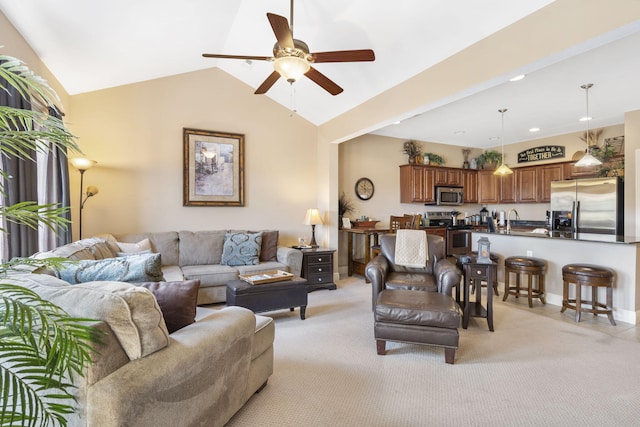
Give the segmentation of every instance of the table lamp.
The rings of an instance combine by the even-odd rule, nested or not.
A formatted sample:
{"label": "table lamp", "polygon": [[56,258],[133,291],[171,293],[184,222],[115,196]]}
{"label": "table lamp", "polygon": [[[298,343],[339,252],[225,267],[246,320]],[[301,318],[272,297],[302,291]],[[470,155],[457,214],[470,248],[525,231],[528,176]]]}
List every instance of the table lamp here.
{"label": "table lamp", "polygon": [[314,208],[312,209],[308,209],[305,216],[303,223],[305,225],[311,225],[312,229],[312,238],[310,244],[312,248],[317,248],[318,246],[316,242],[315,235],[315,226],[319,224],[323,224],[323,222],[318,209]]}

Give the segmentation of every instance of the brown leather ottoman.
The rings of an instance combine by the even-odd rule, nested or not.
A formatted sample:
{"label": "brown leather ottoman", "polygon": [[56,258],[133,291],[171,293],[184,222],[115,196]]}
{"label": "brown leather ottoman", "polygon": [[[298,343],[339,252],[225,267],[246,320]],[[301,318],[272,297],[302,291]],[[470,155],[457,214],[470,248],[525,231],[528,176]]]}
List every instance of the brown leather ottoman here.
{"label": "brown leather ottoman", "polygon": [[292,280],[254,285],[240,279],[229,281],[226,288],[226,304],[248,308],[256,313],[281,309],[288,308],[293,312],[295,307],[300,307],[300,318],[304,321],[307,303],[307,280],[299,277],[294,277]]}
{"label": "brown leather ottoman", "polygon": [[374,333],[377,344],[377,351],[381,356],[386,353],[386,341],[393,341],[438,346],[445,348],[445,363],[454,364],[455,352],[458,347],[459,337],[458,329],[462,316],[459,306],[451,296],[435,292],[416,291],[396,289],[392,290],[388,289],[379,293],[375,307],[374,320]]}

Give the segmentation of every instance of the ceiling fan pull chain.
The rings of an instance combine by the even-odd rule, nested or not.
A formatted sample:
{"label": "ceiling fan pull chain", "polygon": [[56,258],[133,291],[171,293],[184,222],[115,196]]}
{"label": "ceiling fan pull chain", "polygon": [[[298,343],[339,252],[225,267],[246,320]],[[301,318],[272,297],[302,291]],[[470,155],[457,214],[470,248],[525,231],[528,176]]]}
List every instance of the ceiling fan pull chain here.
{"label": "ceiling fan pull chain", "polygon": [[295,85],[291,84],[290,85],[290,113],[291,111],[290,117],[293,117],[293,115],[297,114],[296,106],[295,105]]}

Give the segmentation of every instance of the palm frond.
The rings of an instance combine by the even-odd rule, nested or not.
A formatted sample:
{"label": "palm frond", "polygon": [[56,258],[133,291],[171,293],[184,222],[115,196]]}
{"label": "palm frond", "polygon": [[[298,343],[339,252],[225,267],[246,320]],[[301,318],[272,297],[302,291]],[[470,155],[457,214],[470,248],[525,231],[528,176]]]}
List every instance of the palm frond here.
{"label": "palm frond", "polygon": [[[66,229],[70,221],[62,216],[69,211],[69,207],[61,207],[57,204],[48,204],[40,205],[32,201],[26,201],[7,206],[0,206],[0,217],[4,217],[9,222],[25,225],[36,230],[39,224],[43,224],[52,230],[56,232],[60,229]],[[6,231],[0,228],[0,231]]]}
{"label": "palm frond", "polygon": [[47,152],[55,147],[66,148],[74,152],[81,152],[76,143],[74,135],[68,131],[61,120],[48,114],[38,111],[22,109],[5,106],[0,106],[0,130],[2,138],[1,152],[5,155],[14,156],[18,158],[35,160],[28,154],[30,150]]}
{"label": "palm frond", "polygon": [[42,77],[38,76],[32,71],[19,59],[6,55],[0,55],[0,77],[4,78],[9,84],[17,90],[20,95],[27,99],[45,106],[54,106],[55,103],[59,102],[59,98],[55,92]]}

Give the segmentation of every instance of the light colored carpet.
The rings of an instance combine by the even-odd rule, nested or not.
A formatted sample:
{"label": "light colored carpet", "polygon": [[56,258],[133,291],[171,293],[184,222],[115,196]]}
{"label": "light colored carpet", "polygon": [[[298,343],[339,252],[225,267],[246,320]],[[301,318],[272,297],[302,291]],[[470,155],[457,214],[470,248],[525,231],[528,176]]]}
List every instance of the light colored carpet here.
{"label": "light colored carpet", "polygon": [[471,319],[468,330],[460,329],[460,344],[454,365],[445,364],[443,348],[387,342],[387,356],[377,356],[374,337],[370,286],[355,277],[339,281],[336,291],[320,290],[310,294],[306,320],[300,320],[298,310],[292,313],[287,310],[267,313],[276,320],[275,361],[274,373],[263,391],[253,396],[228,424],[229,427],[252,426],[633,426],[640,424],[640,342],[618,338],[583,324],[577,325],[558,312],[556,319],[517,306],[517,302],[494,299],[494,332],[489,332],[485,319]]}

